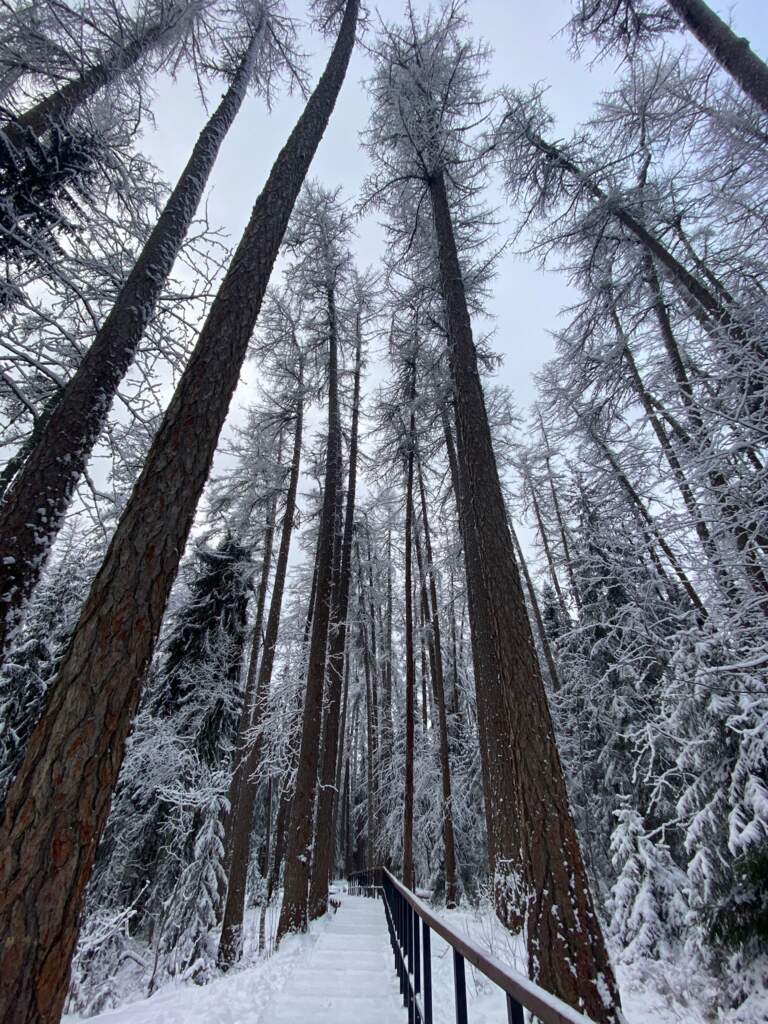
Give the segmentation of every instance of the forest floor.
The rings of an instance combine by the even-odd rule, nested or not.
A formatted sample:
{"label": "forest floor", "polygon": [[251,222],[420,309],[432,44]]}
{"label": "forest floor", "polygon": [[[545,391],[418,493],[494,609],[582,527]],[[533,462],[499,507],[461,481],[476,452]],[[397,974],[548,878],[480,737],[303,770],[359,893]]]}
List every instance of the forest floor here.
{"label": "forest floor", "polygon": [[[146,991],[146,981],[135,974],[120,979],[114,988],[120,1005],[88,1019],[93,1024],[271,1024],[285,988],[293,989],[309,961],[334,929],[333,914],[314,923],[308,934],[286,938],[277,952],[271,950],[280,907],[270,909],[267,924],[268,949],[273,955],[259,956],[257,948],[258,912],[252,911],[246,920],[246,952],[240,968],[201,986],[191,983],[169,982],[149,998],[140,998]],[[768,1001],[758,1006],[751,1002],[725,1017],[715,1009],[715,991],[706,978],[681,962],[651,962],[618,966],[618,975],[627,1024],[733,1024],[752,1024],[768,1018]],[[519,971],[525,972],[525,950],[521,938],[509,934],[488,909],[465,908],[440,913],[455,928]],[[504,994],[467,963],[467,991],[471,1024],[496,1024],[507,1019]],[[439,1024],[454,1021],[452,956],[446,942],[433,934],[432,954],[434,1019]],[[62,1024],[72,1024],[85,1018],[67,1014]],[[381,910],[381,939],[386,944],[385,918]],[[398,994],[394,970],[391,975],[393,997]],[[355,970],[352,958],[348,970]]]}

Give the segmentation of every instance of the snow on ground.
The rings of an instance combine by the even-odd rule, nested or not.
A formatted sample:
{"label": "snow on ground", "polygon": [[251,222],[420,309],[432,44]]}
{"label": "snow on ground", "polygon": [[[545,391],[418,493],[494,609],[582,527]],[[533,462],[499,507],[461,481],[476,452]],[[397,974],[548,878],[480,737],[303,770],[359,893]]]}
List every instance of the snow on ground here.
{"label": "snow on ground", "polygon": [[[93,1024],[269,1024],[271,1008],[284,987],[308,966],[311,955],[324,932],[333,927],[333,914],[314,923],[308,935],[286,937],[277,953],[271,949],[280,907],[275,905],[268,914],[267,931],[270,956],[259,957],[257,949],[258,914],[252,911],[246,918],[246,944],[243,966],[202,987],[191,983],[167,984],[150,998],[139,998],[90,1019]],[[646,962],[618,967],[618,977],[627,1024],[757,1024],[768,1019],[768,994],[763,998],[753,997],[738,1010],[724,1015],[716,1009],[716,991],[711,980],[683,960],[672,963]],[[506,931],[488,907],[465,907],[439,913],[451,926],[523,974],[526,970],[526,957],[523,939]],[[470,1024],[498,1024],[507,1020],[504,994],[469,963],[465,964]],[[453,960],[450,947],[433,932],[432,943],[434,1024],[451,1024],[454,1020]],[[72,1015],[64,1017],[63,1024],[75,1024],[83,1018]],[[381,910],[382,935],[386,929],[383,906]],[[395,974],[391,958],[386,958],[387,967]],[[337,890],[345,891],[346,883],[336,883]]]}

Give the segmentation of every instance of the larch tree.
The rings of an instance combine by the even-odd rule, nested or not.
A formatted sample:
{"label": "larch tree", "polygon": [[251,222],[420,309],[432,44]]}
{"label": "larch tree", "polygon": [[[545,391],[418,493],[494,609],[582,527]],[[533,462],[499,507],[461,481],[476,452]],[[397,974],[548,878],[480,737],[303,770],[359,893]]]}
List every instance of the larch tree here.
{"label": "larch tree", "polygon": [[578,0],[575,12],[569,24],[578,51],[588,39],[593,39],[604,50],[634,54],[638,48],[650,44],[655,36],[674,28],[681,23],[706,49],[751,100],[768,114],[768,66],[752,49],[747,39],[739,35],[703,0],[618,0]]}
{"label": "larch tree", "polygon": [[112,308],[74,374],[58,396],[54,407],[47,415],[35,443],[6,492],[0,511],[0,548],[3,565],[2,610],[0,621],[0,651],[4,648],[22,606],[34,588],[78,482],[105,423],[116,392],[131,363],[197,209],[221,145],[252,84],[268,96],[275,76],[296,74],[291,59],[294,28],[282,9],[282,4],[257,3],[252,9],[243,6],[241,20],[233,22],[220,72],[231,80],[227,91],[199,137],[188,162]]}
{"label": "larch tree", "polygon": [[[204,17],[208,4],[203,0],[175,0],[171,3],[148,3],[133,20],[111,0],[84,5],[83,10],[56,17],[51,9],[47,22],[55,35],[47,39],[39,26],[22,14],[17,20],[6,14],[6,22],[11,21],[11,38],[7,40],[2,57],[7,81],[28,74],[50,74],[51,56],[58,56],[64,72],[75,72],[75,77],[36,101],[33,105],[2,126],[5,145],[16,148],[23,146],[28,136],[39,137],[55,127],[61,128],[83,104],[150,56],[160,60],[174,56],[174,50],[183,49],[189,38],[195,34],[197,20]],[[94,49],[87,47],[81,52],[84,35],[93,39]],[[63,61],[61,55],[68,47],[69,52]]]}
{"label": "larch tree", "polygon": [[433,258],[438,265],[445,312],[455,404],[461,511],[474,660],[478,719],[490,827],[489,844],[500,913],[526,922],[530,970],[547,988],[601,1022],[618,1019],[619,996],[595,910],[568,799],[548,705],[534,649],[488,423],[453,219],[477,201],[482,186],[483,158],[469,126],[484,117],[484,49],[462,39],[466,24],[460,4],[451,4],[420,22],[410,7],[404,27],[386,26],[374,49],[375,71],[370,85],[373,107],[366,143],[377,165],[366,192],[381,204],[404,206],[402,195],[417,188],[421,201],[410,206],[432,220]]}
{"label": "larch tree", "polygon": [[166,603],[266,288],[295,201],[334,107],[354,45],[359,7],[357,0],[348,0],[342,11],[337,4],[320,5],[319,9],[339,30],[328,64],[269,176],[204,325],[194,353],[174,395],[96,579],[52,688],[46,712],[33,734],[24,761],[8,793],[0,839],[2,847],[0,917],[4,987],[0,1008],[20,1021],[55,1021],[61,1011],[85,888],[106,818],[129,731]]}

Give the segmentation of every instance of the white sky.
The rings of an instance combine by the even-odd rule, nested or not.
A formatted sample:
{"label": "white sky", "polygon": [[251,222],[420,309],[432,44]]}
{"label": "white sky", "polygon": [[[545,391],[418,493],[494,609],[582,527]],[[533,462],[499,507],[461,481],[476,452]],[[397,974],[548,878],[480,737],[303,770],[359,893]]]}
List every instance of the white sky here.
{"label": "white sky", "polygon": [[[538,80],[550,85],[546,101],[557,117],[557,135],[566,136],[577,123],[587,118],[598,95],[617,81],[617,63],[609,59],[590,68],[585,60],[573,61],[568,52],[568,38],[562,30],[570,15],[570,0],[474,0],[468,5],[474,33],[495,48],[490,68],[489,86],[508,84],[521,89]],[[574,297],[562,275],[554,271],[543,272],[533,263],[507,253],[501,261],[491,310],[496,319],[495,347],[505,358],[497,378],[511,387],[522,412],[536,396],[533,375],[555,351],[550,333],[558,326],[558,312]],[[269,114],[260,99],[248,98],[226,140],[212,175],[208,201],[209,222],[224,228],[232,245],[236,244],[273,161],[304,105],[300,97],[282,97]],[[369,167],[358,138],[367,118],[366,95],[361,83],[370,70],[366,56],[357,48],[335,110],[310,172],[328,187],[342,186],[342,197],[353,204]],[[155,129],[148,128],[141,147],[171,182],[175,181],[207,116],[194,90],[190,76],[183,75],[175,82],[161,76],[156,82]],[[759,54],[768,55],[768,0],[708,0],[720,14],[728,18]],[[381,233],[374,221],[360,224],[357,248],[360,266],[375,265],[381,253]],[[316,35],[307,35],[305,46],[316,54],[312,61],[313,83],[324,64],[331,45]],[[259,369],[248,363],[235,403],[247,402]],[[400,16],[403,6],[400,0],[383,0],[378,8],[389,21]],[[290,7],[302,18],[307,6],[299,0],[289,0]],[[210,90],[209,103],[215,103],[223,88]],[[488,196],[506,211],[502,194]],[[688,37],[692,48],[700,49],[694,38]],[[426,8],[426,0],[416,6]]]}

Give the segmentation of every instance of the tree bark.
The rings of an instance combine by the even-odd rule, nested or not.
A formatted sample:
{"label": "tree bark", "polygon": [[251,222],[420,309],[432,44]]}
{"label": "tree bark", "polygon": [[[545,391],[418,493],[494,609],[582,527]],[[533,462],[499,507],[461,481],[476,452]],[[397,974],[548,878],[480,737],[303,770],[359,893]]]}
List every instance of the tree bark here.
{"label": "tree bark", "polygon": [[255,776],[260,766],[263,743],[260,734],[246,750],[248,731],[261,726],[266,709],[275,657],[294,521],[301,460],[303,428],[303,362],[300,356],[299,375],[292,458],[280,544],[260,666],[244,731],[240,736],[243,753],[232,780],[231,821],[229,830],[228,873],[226,901],[218,954],[218,966],[225,971],[239,960],[242,953],[242,932],[253,820],[257,791]]}
{"label": "tree bark", "polygon": [[768,115],[768,65],[753,52],[747,39],[739,36],[702,0],[666,0],[692,33],[747,95]]}
{"label": "tree bark", "polygon": [[34,732],[20,770],[8,793],[0,836],[0,969],[4,982],[0,995],[0,1017],[21,1024],[56,1024],[61,1013],[84,894],[124,753],[126,737],[133,719],[166,604],[269,279],[295,201],[329,119],[346,72],[355,37],[359,0],[347,0],[343,21],[327,67],[272,170],[200,334],[196,349],[173,397],[91,591],[72,640],[53,683],[46,713]]}
{"label": "tree bark", "polygon": [[327,667],[327,683],[322,750],[322,766],[317,801],[314,852],[309,897],[309,917],[313,920],[327,911],[328,889],[334,853],[333,808],[336,794],[335,783],[339,743],[339,731],[348,617],[355,507],[362,350],[362,327],[358,314],[350,439],[348,481],[344,528],[341,546],[339,575],[334,592],[332,614],[333,629],[330,640]]}
{"label": "tree bark", "polygon": [[4,652],[22,606],[36,586],[71,499],[107,419],[116,391],[130,366],[195,213],[221,145],[242,104],[255,63],[260,39],[255,35],[223,99],[199,136],[188,162],[112,308],[71,380],[65,385],[49,415],[44,419],[38,440],[9,487],[0,506],[0,564],[3,568],[0,586],[0,658]]}
{"label": "tree bark", "polygon": [[457,444],[464,518],[465,554],[480,733],[487,749],[484,786],[494,832],[492,844],[498,908],[507,917],[507,901],[522,897],[525,913],[530,972],[546,988],[598,1021],[617,1021],[620,1011],[619,995],[592,900],[586,872],[569,805],[553,727],[529,625],[494,455],[444,178],[439,171],[428,180],[447,317],[450,360],[456,406]]}

